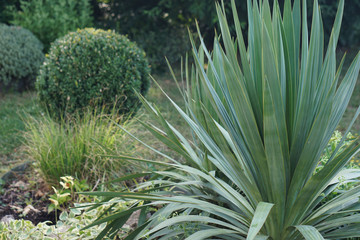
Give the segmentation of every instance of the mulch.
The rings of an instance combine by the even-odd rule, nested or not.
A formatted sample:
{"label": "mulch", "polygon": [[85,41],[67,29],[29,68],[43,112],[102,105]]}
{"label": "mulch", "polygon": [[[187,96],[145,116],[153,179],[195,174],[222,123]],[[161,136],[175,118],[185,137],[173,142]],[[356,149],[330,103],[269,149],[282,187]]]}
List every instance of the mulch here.
{"label": "mulch", "polygon": [[31,221],[36,225],[40,222],[49,221],[55,224],[55,212],[48,213],[47,208],[50,203],[48,199],[51,190],[42,178],[30,167],[22,173],[17,173],[15,179],[0,186],[0,220],[5,216],[16,219],[23,219]]}

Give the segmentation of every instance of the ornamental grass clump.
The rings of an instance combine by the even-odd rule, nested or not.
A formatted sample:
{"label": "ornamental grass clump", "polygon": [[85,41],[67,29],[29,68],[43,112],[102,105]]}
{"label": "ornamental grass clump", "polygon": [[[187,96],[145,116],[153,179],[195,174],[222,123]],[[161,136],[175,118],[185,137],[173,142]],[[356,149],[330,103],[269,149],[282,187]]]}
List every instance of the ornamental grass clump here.
{"label": "ornamental grass clump", "polygon": [[84,180],[93,187],[97,181],[110,179],[121,176],[133,171],[135,166],[119,160],[104,156],[107,148],[111,149],[115,152],[133,152],[134,145],[127,139],[124,131],[117,127],[115,121],[127,128],[131,126],[130,121],[125,118],[120,118],[114,112],[110,115],[102,111],[88,110],[80,115],[79,113],[71,118],[63,119],[56,121],[47,116],[40,119],[28,118],[26,121],[27,132],[25,134],[25,143],[28,155],[34,160],[43,177],[49,185],[58,185],[62,176],[73,176],[80,180]]}
{"label": "ornamental grass clump", "polygon": [[[142,97],[143,102],[161,127],[145,124],[154,136],[178,153],[186,162],[180,162],[154,149],[152,149],[169,161],[157,164],[165,165],[169,170],[151,172],[159,177],[142,184],[132,191],[86,193],[111,198],[135,199],[140,201],[130,209],[96,221],[87,227],[107,222],[107,226],[98,237],[115,234],[133,212],[140,209],[145,212],[151,206],[164,206],[148,219],[141,219],[139,227],[125,239],[245,239],[258,239],[289,240],[296,239],[341,239],[360,237],[360,187],[355,187],[341,193],[329,201],[322,202],[342,181],[355,182],[360,173],[359,169],[353,169],[351,175],[344,167],[360,149],[359,136],[353,138],[349,144],[343,145],[347,135],[360,111],[360,107],[344,136],[321,169],[316,169],[328,144],[346,109],[359,73],[360,58],[358,54],[344,76],[341,75],[344,58],[337,68],[336,51],[345,0],[340,0],[336,17],[327,48],[325,48],[321,12],[317,0],[314,3],[310,33],[308,29],[306,1],[286,1],[281,15],[279,4],[275,0],[271,9],[268,0],[248,1],[248,38],[246,47],[234,1],[232,5],[236,36],[231,36],[224,7],[217,4],[217,9],[221,32],[221,37],[216,36],[212,53],[208,51],[200,35],[201,47],[193,46],[194,68],[184,70],[189,89],[184,92],[185,110],[169,99],[193,132],[194,139],[187,139],[167,121],[163,117],[159,110]],[[121,159],[157,163],[146,159],[138,159],[127,156],[117,156]]]}

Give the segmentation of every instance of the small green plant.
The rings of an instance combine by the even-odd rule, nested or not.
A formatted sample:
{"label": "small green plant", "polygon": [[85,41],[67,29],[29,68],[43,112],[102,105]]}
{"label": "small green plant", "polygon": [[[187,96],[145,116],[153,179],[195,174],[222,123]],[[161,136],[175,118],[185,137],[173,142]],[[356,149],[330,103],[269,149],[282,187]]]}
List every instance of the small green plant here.
{"label": "small green plant", "polygon": [[55,218],[57,222],[57,215],[58,211],[65,211],[69,207],[71,203],[75,202],[79,202],[80,200],[76,195],[75,191],[77,192],[88,191],[89,187],[85,180],[79,181],[70,176],[63,176],[65,177],[60,177],[61,182],[59,182],[63,189],[57,190],[53,185],[52,188],[54,190],[54,194],[53,194],[49,196],[49,200],[51,203],[48,207],[48,213],[55,211]]}
{"label": "small green plant", "polygon": [[40,119],[31,118],[27,119],[27,131],[25,134],[25,142],[28,154],[35,160],[36,164],[44,178],[51,185],[57,185],[63,176],[73,176],[80,180],[86,180],[90,185],[94,185],[99,179],[104,180],[130,172],[136,167],[134,165],[130,166],[125,162],[108,156],[102,156],[111,154],[106,149],[111,149],[116,152],[133,152],[131,141],[127,140],[124,131],[116,127],[117,122],[121,124],[125,127],[131,127],[131,120],[118,118],[116,114],[109,115],[90,110],[82,114],[57,122],[46,116]]}
{"label": "small green plant", "polygon": [[64,37],[57,40],[51,47],[50,52],[41,68],[39,77],[37,79],[36,85],[41,103],[54,115],[58,116],[64,113],[72,114],[77,111],[80,111],[87,107],[102,107],[107,106],[110,110],[116,108],[120,114],[132,113],[136,111],[139,106],[139,101],[134,90],[142,94],[146,94],[149,88],[149,67],[144,52],[137,47],[136,44],[130,41],[124,36],[118,34],[113,31],[106,31],[99,29],[88,28],[69,33]]}
{"label": "small green plant", "polygon": [[[340,194],[350,190],[360,185],[359,184],[360,173],[358,170],[360,167],[357,161],[358,157],[353,157],[345,167],[344,172],[347,174],[340,174],[334,178],[332,187],[332,191],[329,195],[325,196],[320,196],[323,198],[321,203],[324,204],[338,196]],[[318,165],[315,170],[315,174],[323,169],[335,151],[338,146],[340,147],[340,151],[350,145],[355,138],[352,133],[348,133],[346,137],[342,146],[339,146],[343,138],[341,131],[335,131],[332,136],[327,147],[324,152]],[[350,176],[353,180],[348,181]]]}
{"label": "small green plant", "polygon": [[58,38],[64,36],[70,31],[74,31],[79,28],[90,27],[92,24],[92,10],[89,0],[29,0],[31,1],[20,0],[20,11],[17,10],[15,6],[9,6],[7,12],[12,15],[12,24],[27,28],[37,36],[45,46],[45,51],[47,52],[50,46],[50,44]]}
{"label": "small green plant", "polygon": [[[341,132],[339,131],[335,131],[332,136],[327,147],[326,147],[319,163],[315,170],[315,173],[322,169],[326,164],[329,160],[334,152],[337,151],[337,150],[338,145],[341,151],[352,143],[356,137],[351,133],[348,133],[343,143],[342,142],[343,136]],[[357,164],[359,166],[356,161],[357,161],[355,157],[353,157],[350,161],[346,167],[350,168],[354,168]],[[342,143],[342,146],[339,146],[339,143]]]}
{"label": "small green plant", "polygon": [[16,26],[8,26],[0,23],[0,89],[4,90],[9,89],[20,91],[33,87],[40,67],[44,59],[44,54],[42,53],[43,45],[30,31],[24,28]]}

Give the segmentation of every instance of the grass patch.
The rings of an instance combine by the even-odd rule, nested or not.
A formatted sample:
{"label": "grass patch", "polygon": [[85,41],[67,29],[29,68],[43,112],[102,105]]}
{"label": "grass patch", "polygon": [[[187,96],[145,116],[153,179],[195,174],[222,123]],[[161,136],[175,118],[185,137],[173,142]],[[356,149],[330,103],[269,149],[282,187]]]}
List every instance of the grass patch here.
{"label": "grass patch", "polygon": [[[131,156],[133,149],[132,144],[127,139],[127,134],[120,128],[116,126],[116,122],[126,127],[132,122],[128,120],[118,118],[116,114],[105,114],[100,111],[92,111],[88,110],[79,115],[77,114],[73,117],[58,122],[53,120],[49,117],[45,117],[38,120],[31,118],[26,121],[28,132],[25,133],[25,139],[26,149],[30,156],[34,159],[44,178],[48,183],[54,185],[59,182],[60,178],[64,176],[72,176],[81,180],[85,180],[90,184],[94,184],[99,180],[108,180],[128,174],[136,166],[127,164],[127,162],[104,156],[125,153]],[[109,154],[106,149],[110,149]]]}
{"label": "grass patch", "polygon": [[16,149],[22,145],[23,138],[22,133],[25,129],[25,125],[23,119],[27,115],[38,117],[42,114],[36,100],[36,95],[33,91],[21,94],[9,94],[5,96],[0,96],[0,150],[0,155],[5,155],[13,153]]}
{"label": "grass patch", "polygon": [[26,160],[22,146],[24,140],[23,133],[25,130],[25,124],[23,120],[26,116],[31,116],[38,119],[41,115],[41,111],[36,100],[36,94],[33,92],[27,92],[22,94],[16,93],[12,94],[0,95],[0,166],[0,175],[1,175],[13,166],[18,164]]}

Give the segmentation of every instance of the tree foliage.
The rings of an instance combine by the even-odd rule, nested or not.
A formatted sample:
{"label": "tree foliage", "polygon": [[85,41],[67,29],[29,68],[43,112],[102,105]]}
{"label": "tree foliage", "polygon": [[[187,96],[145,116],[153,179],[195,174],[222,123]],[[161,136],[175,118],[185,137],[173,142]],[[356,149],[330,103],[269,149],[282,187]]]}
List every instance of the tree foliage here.
{"label": "tree foliage", "polygon": [[51,43],[56,39],[65,35],[70,31],[74,31],[78,28],[84,28],[92,25],[92,16],[91,18],[92,10],[89,0],[43,0],[32,0],[28,1],[20,0],[20,4],[19,8],[13,5],[9,6],[7,12],[10,13],[11,18],[10,22],[15,25],[21,26],[28,29],[41,40],[44,45],[46,52],[49,48]]}
{"label": "tree foliage", "polygon": [[[195,19],[198,20],[201,31],[207,44],[211,44],[214,34],[214,29],[218,28],[217,23],[217,16],[215,6],[216,0],[135,0],[131,1],[111,0],[98,0],[98,2],[106,5],[106,7],[102,8],[95,17],[99,22],[105,26],[111,27],[130,35],[136,36],[137,32],[145,30],[152,31],[156,31],[165,27],[176,27],[174,28],[189,27],[195,31]],[[344,25],[340,39],[340,45],[345,46],[358,45],[360,41],[359,37],[360,33],[360,0],[348,0],[344,10]],[[319,0],[324,21],[325,34],[330,35],[331,31],[331,27],[335,18],[338,1],[328,0]],[[246,1],[242,0],[237,0],[237,10],[239,13],[239,19],[246,36],[247,16]],[[311,20],[311,11],[313,4],[313,0],[307,0],[308,6],[308,20]],[[226,9],[230,9],[230,1],[224,1],[224,5]],[[234,30],[234,24],[230,23],[230,30]],[[283,6],[284,0],[279,0],[279,5]]]}

